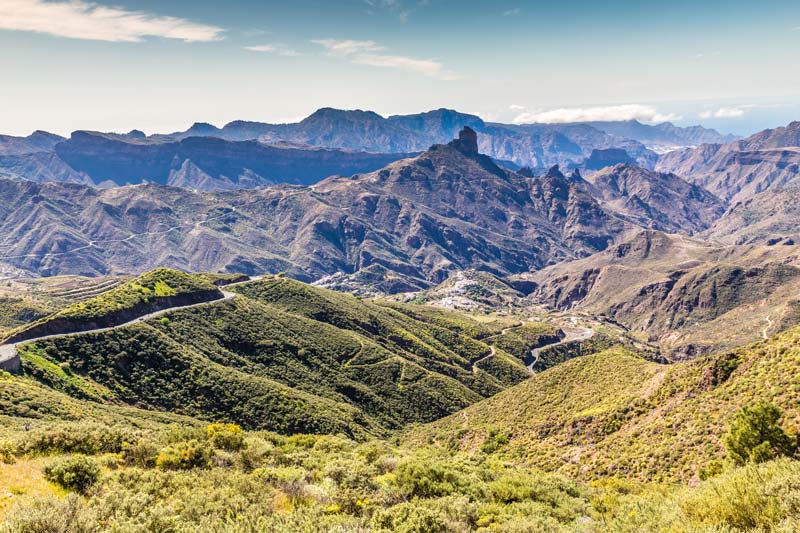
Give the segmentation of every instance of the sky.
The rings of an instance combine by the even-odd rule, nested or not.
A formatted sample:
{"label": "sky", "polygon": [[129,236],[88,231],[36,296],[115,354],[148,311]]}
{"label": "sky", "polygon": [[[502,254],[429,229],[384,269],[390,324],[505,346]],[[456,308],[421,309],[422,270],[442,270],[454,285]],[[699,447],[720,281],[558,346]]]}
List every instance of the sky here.
{"label": "sky", "polygon": [[74,130],[169,132],[187,129],[194,121],[222,125],[236,119],[270,122],[294,122],[322,107],[372,110],[384,115],[414,113],[444,107],[478,115],[486,120],[513,123],[636,119],[652,123],[668,120],[680,125],[701,124],[728,133],[747,134],[800,119],[800,3],[796,0],[543,1],[405,0],[230,0],[223,2],[204,0],[0,0],[0,133],[26,135],[39,128],[65,135]]}

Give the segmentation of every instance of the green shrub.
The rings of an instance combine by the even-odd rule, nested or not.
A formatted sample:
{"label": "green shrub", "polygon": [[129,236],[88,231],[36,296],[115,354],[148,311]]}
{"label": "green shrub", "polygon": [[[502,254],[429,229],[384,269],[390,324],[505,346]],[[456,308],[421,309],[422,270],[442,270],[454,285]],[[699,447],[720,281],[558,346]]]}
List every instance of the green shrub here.
{"label": "green shrub", "polygon": [[778,407],[768,402],[759,402],[750,407],[745,406],[735,415],[724,441],[728,454],[735,464],[742,465],[748,462],[764,462],[779,456],[792,456],[797,448],[796,439],[787,434],[779,425],[782,413]]}
{"label": "green shrub", "polygon": [[163,469],[170,470],[187,470],[195,468],[204,468],[210,465],[211,451],[206,443],[196,440],[185,442],[180,442],[167,447],[161,450],[156,459],[156,466]]}
{"label": "green shrub", "polygon": [[46,465],[43,470],[44,477],[48,480],[70,490],[72,490],[82,493],[86,492],[100,477],[100,468],[96,461],[88,457],[81,455],[75,455],[58,458]]}
{"label": "green shrub", "polygon": [[40,498],[34,499],[30,505],[18,508],[9,516],[4,524],[3,532],[12,533],[97,533],[101,531],[93,511],[86,507],[79,496],[70,493],[63,501],[56,497]]}
{"label": "green shrub", "polygon": [[214,447],[229,451],[236,451],[241,449],[245,446],[244,433],[241,427],[237,424],[225,423],[214,423],[207,426],[206,430],[208,439],[210,440]]}
{"label": "green shrub", "polygon": [[399,465],[395,471],[395,481],[400,491],[409,496],[426,497],[435,497],[446,496],[455,492],[463,482],[457,471],[447,465],[434,461],[418,460],[409,460]]}
{"label": "green shrub", "polygon": [[159,454],[159,447],[153,442],[142,438],[135,443],[125,443],[121,451],[123,460],[127,466],[136,466],[142,468],[151,468],[156,465],[156,460]]}
{"label": "green shrub", "polygon": [[76,453],[88,455],[93,455],[99,453],[117,453],[122,451],[124,443],[136,440],[136,435],[128,428],[107,426],[83,423],[70,423],[31,431],[26,436],[22,451],[28,453]]}
{"label": "green shrub", "polygon": [[491,429],[488,434],[481,447],[481,451],[488,454],[493,453],[505,445],[510,441],[510,435],[507,431],[496,429]]}

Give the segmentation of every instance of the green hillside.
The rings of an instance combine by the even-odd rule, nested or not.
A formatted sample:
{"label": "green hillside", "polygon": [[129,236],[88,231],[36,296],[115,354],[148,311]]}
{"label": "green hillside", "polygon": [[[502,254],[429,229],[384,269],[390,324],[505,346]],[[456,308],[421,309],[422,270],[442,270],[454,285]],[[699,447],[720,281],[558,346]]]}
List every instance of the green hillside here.
{"label": "green hillside", "polygon": [[408,432],[406,442],[427,442],[451,448],[477,450],[500,428],[509,440],[496,453],[546,469],[586,478],[595,478],[610,475],[647,480],[689,480],[725,455],[722,440],[731,417],[742,406],[760,400],[772,401],[785,411],[785,420],[794,421],[800,414],[800,328],[794,328],[771,339],[732,351],[679,364],[664,365],[648,362],[629,351],[617,348],[571,360],[536,375],[531,379],[449,417]]}
{"label": "green hillside", "polygon": [[98,295],[66,307],[33,322],[19,327],[5,336],[12,341],[25,340],[42,336],[114,326],[142,315],[175,305],[184,305],[221,298],[222,294],[213,283],[214,276],[188,274],[174,270],[162,268],[154,270],[118,285]]}
{"label": "green hillside", "polygon": [[284,433],[342,433],[358,438],[385,432],[411,423],[433,421],[494,394],[528,376],[519,360],[477,339],[493,337],[514,322],[504,319],[479,321],[466,315],[399,305],[386,306],[276,276],[232,287],[238,297],[198,307],[170,311],[141,323],[102,332],[55,338],[20,346],[24,374],[79,399],[119,402],[213,420],[232,420],[248,428],[270,429]]}

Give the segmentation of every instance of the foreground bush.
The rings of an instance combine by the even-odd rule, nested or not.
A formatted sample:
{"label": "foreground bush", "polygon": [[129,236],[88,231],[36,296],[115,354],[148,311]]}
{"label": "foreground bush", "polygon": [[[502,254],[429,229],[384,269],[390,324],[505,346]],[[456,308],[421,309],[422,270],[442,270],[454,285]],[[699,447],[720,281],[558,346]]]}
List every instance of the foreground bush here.
{"label": "foreground bush", "polygon": [[79,455],[59,458],[49,463],[44,467],[43,472],[46,479],[68,489],[83,493],[98,481],[100,474],[100,468],[95,460],[85,456]]}
{"label": "foreground bush", "polygon": [[742,408],[734,417],[729,432],[726,436],[724,442],[729,455],[735,464],[742,465],[748,462],[764,462],[780,456],[792,456],[796,450],[796,439],[785,432],[779,425],[782,413],[778,407],[768,402],[759,402],[752,406]]}

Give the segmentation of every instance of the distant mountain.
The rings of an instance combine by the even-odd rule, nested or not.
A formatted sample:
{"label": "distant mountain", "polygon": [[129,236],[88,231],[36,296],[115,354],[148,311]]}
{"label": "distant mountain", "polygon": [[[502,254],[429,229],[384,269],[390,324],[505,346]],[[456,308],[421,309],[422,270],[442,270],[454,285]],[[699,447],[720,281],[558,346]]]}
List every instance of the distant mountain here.
{"label": "distant mountain", "polygon": [[[394,290],[431,285],[445,280],[453,270],[476,267],[502,276],[532,270],[563,259],[583,256],[605,248],[635,226],[599,206],[583,183],[571,181],[555,170],[542,178],[529,179],[497,166],[489,157],[479,154],[474,133],[447,145],[437,145],[416,158],[401,160],[373,173],[331,178],[310,187],[278,185],[254,191],[211,194],[155,185],[96,190],[84,186],[0,181],[0,260],[31,272],[92,274],[116,272],[141,272],[157,265],[200,271],[234,270],[253,273],[284,270],[301,279],[310,280],[339,272],[349,275],[377,265],[399,277]],[[161,144],[142,144],[145,149],[158,150]]]}
{"label": "distant mountain", "polygon": [[694,183],[704,187],[725,201],[735,203],[767,190],[779,189],[796,184],[800,171],[800,122],[793,122],[785,127],[765,130],[747,138],[726,144],[705,144],[696,148],[679,150],[660,156],[656,170],[675,173]]}
{"label": "distant mountain", "polygon": [[27,137],[19,137],[4,135],[0,135],[0,156],[10,156],[28,154],[38,152],[43,152],[52,151],[53,147],[59,142],[64,140],[64,138],[48,132],[42,131],[37,131]]}
{"label": "distant mountain", "polygon": [[[447,279],[453,272],[470,268],[505,277],[598,252],[645,227],[699,227],[715,206],[686,183],[668,176],[641,174],[637,183],[614,189],[603,181],[592,184],[577,175],[566,177],[554,167],[544,176],[531,178],[497,166],[492,159],[479,153],[476,132],[465,128],[456,141],[436,146],[416,157],[396,161],[377,171],[345,177],[332,177],[310,187],[279,184],[257,190],[209,194],[155,184],[102,190],[76,185],[0,181],[0,265],[41,274],[74,273],[78,274],[139,273],[160,265],[194,271],[233,271],[249,273],[285,271],[297,278],[309,281],[336,274],[336,284],[357,284],[368,292],[403,292],[432,286]],[[148,141],[128,143],[129,149],[158,151],[170,143]],[[655,217],[648,220],[625,204],[625,193],[637,196],[637,207]],[[183,166],[185,175],[202,176],[196,167]],[[226,143],[222,140],[189,138],[181,143],[204,141]],[[621,174],[638,175],[632,166]]]}
{"label": "distant mountain", "polygon": [[652,125],[644,124],[636,120],[622,121],[587,122],[588,125],[606,133],[634,140],[657,152],[665,152],[684,147],[693,147],[709,143],[726,143],[734,141],[739,137],[729,134],[721,134],[715,130],[696,125],[687,127],[680,127],[668,122]]}
{"label": "distant mountain", "polygon": [[604,207],[611,207],[617,212],[623,214],[638,225],[668,232],[680,232],[693,233],[705,230],[723,214],[724,206],[721,201],[705,189],[687,182],[675,174],[655,172],[627,163],[608,167],[596,173],[588,174],[586,179],[597,189],[593,193],[602,203]]}
{"label": "distant mountain", "polygon": [[603,132],[587,125],[575,124],[553,124],[513,125],[485,122],[477,116],[444,109],[409,115],[396,115],[385,118],[371,111],[322,108],[298,123],[286,124],[272,124],[243,121],[234,121],[221,128],[202,123],[195,124],[189,130],[155,138],[181,139],[190,136],[214,136],[230,140],[248,140],[257,139],[269,143],[285,141],[307,145],[379,152],[411,152],[422,151],[434,144],[445,143],[466,126],[480,133],[480,151],[496,159],[511,161],[517,165],[545,169],[555,164],[566,166],[579,163],[591,154],[593,148],[623,147],[640,165],[653,166],[657,155],[649,151],[639,142]]}
{"label": "distant mountain", "polygon": [[[40,181],[62,181],[88,183],[107,187],[148,182],[212,191],[252,188],[271,183],[311,184],[331,175],[343,174],[348,175],[377,169],[409,154],[381,154],[285,145],[271,146],[254,141],[228,141],[214,137],[188,137],[179,141],[145,137],[140,131],[122,135],[77,131],[68,139],[54,145],[55,154],[48,154],[44,161],[42,153],[27,157],[20,156],[20,161],[13,164],[0,158],[0,167],[5,163],[5,174]],[[32,167],[35,161],[37,168],[23,168],[23,164]]]}

